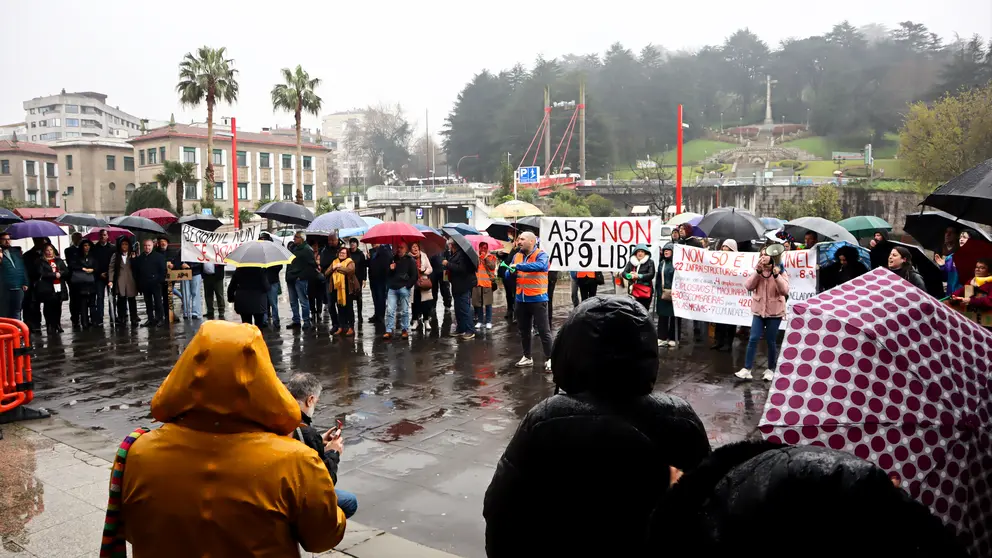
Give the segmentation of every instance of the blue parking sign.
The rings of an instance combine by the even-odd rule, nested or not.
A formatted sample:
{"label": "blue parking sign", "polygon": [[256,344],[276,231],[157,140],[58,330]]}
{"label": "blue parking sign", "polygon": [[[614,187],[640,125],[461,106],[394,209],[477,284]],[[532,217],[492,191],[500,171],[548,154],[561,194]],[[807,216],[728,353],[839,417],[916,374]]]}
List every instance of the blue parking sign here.
{"label": "blue parking sign", "polygon": [[423,208],[417,208],[416,211],[416,218],[418,219],[422,219],[423,217]]}
{"label": "blue parking sign", "polygon": [[521,184],[538,184],[539,182],[540,171],[538,166],[531,166],[527,167],[520,167],[518,172],[519,174],[518,182]]}

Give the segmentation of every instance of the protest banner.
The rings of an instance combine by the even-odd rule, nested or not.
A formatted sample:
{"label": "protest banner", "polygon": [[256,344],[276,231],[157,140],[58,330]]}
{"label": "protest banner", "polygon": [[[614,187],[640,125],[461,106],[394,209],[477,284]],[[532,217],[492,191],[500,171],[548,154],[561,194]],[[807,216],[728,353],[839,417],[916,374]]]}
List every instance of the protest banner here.
{"label": "protest banner", "polygon": [[648,245],[652,260],[658,261],[660,247],[671,240],[662,237],[661,228],[662,223],[660,217],[542,217],[540,229],[541,248],[549,254],[551,271],[591,271],[608,272],[620,270],[628,263],[635,245],[642,243]]}
{"label": "protest banner", "polygon": [[[744,287],[744,282],[749,275],[753,274],[760,254],[756,252],[709,251],[699,248],[677,245],[673,255],[675,271],[672,289],[673,304],[676,316],[702,322],[750,326],[752,322],[751,295]],[[787,305],[790,309],[797,302],[805,300],[816,294],[817,257],[814,250],[785,251],[779,259],[788,274],[790,290]]]}
{"label": "protest banner", "polygon": [[222,232],[211,232],[198,229],[188,225],[182,225],[181,261],[188,262],[223,264],[227,256],[242,243],[258,239],[261,231],[261,224],[250,227],[246,227],[236,231]]}

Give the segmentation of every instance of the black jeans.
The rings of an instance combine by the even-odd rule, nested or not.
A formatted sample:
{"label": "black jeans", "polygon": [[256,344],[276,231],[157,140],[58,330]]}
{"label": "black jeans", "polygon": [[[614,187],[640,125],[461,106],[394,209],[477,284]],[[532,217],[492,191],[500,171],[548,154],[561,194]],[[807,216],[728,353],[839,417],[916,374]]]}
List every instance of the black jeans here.
{"label": "black jeans", "polygon": [[77,289],[73,298],[70,304],[75,306],[75,322],[84,328],[91,326],[91,309],[93,302],[94,294],[81,292],[81,289]]}
{"label": "black jeans", "polygon": [[158,288],[153,288],[144,294],[144,298],[147,316],[147,320],[152,323],[162,321],[164,322],[166,318],[164,305],[162,295],[162,289]]}
{"label": "black jeans", "polygon": [[737,327],[732,324],[715,324],[714,328],[715,340],[715,345],[719,347],[732,348],[733,340],[735,336]]}
{"label": "black jeans", "polygon": [[552,276],[549,272],[548,288],[547,295],[548,293],[547,311],[549,330],[550,332],[551,324],[551,319],[553,315],[554,293],[557,281],[557,277],[555,275],[553,280]]}
{"label": "black jeans", "polygon": [[361,327],[362,320],[362,316],[363,298],[365,282],[361,280],[359,292],[355,294],[354,307],[355,305],[355,312],[357,316],[354,322],[354,326]]}
{"label": "black jeans", "polygon": [[370,280],[370,287],[374,308],[374,317],[376,321],[383,322],[385,316],[387,289],[385,279],[379,280]]}
{"label": "black jeans", "polygon": [[[92,320],[99,325],[102,325],[104,321],[104,313],[105,299],[107,292],[108,281],[98,278],[96,281],[96,292],[92,299],[92,308],[91,312]],[[109,310],[112,320],[113,318],[113,310]]]}
{"label": "black jeans", "polygon": [[579,289],[581,296],[581,300],[584,301],[588,299],[597,295],[598,286],[595,281],[584,281],[579,283]]}
{"label": "black jeans", "polygon": [[517,318],[524,356],[531,357],[532,337],[532,327],[536,327],[539,333],[546,360],[551,358],[552,340],[548,315],[548,302],[516,302],[516,309]]}
{"label": "black jeans", "polygon": [[679,341],[681,334],[681,319],[674,316],[658,316],[658,339],[665,341]]}
{"label": "black jeans", "polygon": [[215,302],[219,313],[220,319],[224,319],[226,306],[224,287],[224,274],[219,272],[212,274],[202,274],[203,288],[203,295],[206,305],[206,311],[207,319],[214,319],[215,313]]}
{"label": "black jeans", "polygon": [[450,308],[452,305],[452,296],[450,288],[450,282],[441,280],[440,292],[443,299],[445,308]]}
{"label": "black jeans", "polygon": [[506,317],[508,321],[513,321],[515,310],[515,299],[516,293],[515,280],[503,280],[503,286],[507,304]]}
{"label": "black jeans", "polygon": [[133,324],[137,324],[139,320],[137,308],[137,301],[136,297],[130,297],[118,296],[116,299],[117,312],[116,310],[117,322],[123,325],[127,322],[129,317]]}
{"label": "black jeans", "polygon": [[81,297],[78,287],[71,283],[68,286],[69,293],[70,321],[74,326],[79,325],[80,321],[79,311],[80,309],[79,301]]}
{"label": "black jeans", "polygon": [[23,321],[28,325],[31,330],[40,330],[42,322],[41,302],[37,299],[37,295],[35,289],[29,289],[25,293],[22,305],[23,313]]}
{"label": "black jeans", "polygon": [[[323,282],[318,279],[308,281],[308,298],[312,315],[314,320],[318,320],[322,314],[325,304],[329,300],[334,300],[328,298],[327,287],[327,283]],[[333,305],[328,306],[332,315],[332,323],[337,327],[336,313],[334,312]],[[333,298],[333,291],[331,295]]]}
{"label": "black jeans", "polygon": [[355,325],[354,303],[355,299],[354,295],[348,294],[344,305],[340,304],[335,295],[333,307],[337,310],[332,312],[332,317],[336,318],[338,327],[345,330],[354,329]]}
{"label": "black jeans", "polygon": [[257,326],[261,327],[263,323],[263,314],[250,314],[244,313],[240,315],[243,323],[249,324],[253,324]]}
{"label": "black jeans", "polygon": [[60,326],[63,310],[63,302],[61,298],[57,296],[55,297],[44,301],[44,306],[43,310],[46,326],[50,329],[54,329]]}

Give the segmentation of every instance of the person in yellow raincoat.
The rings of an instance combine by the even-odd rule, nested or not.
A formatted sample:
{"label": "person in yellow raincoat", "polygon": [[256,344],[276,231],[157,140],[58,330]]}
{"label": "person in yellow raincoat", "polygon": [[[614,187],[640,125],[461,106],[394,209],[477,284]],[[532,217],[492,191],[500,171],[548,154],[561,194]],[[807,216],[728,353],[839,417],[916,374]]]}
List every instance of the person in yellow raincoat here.
{"label": "person in yellow raincoat", "polygon": [[252,325],[218,321],[205,321],[151,401],[152,416],[164,425],[135,439],[128,452],[123,473],[120,529],[132,548],[134,558],[221,557],[256,556],[298,558],[300,545],[309,552],[325,552],[341,542],[346,526],[345,514],[338,508],[332,479],[315,451],[288,435],[301,423],[300,407],[277,377],[260,331]]}

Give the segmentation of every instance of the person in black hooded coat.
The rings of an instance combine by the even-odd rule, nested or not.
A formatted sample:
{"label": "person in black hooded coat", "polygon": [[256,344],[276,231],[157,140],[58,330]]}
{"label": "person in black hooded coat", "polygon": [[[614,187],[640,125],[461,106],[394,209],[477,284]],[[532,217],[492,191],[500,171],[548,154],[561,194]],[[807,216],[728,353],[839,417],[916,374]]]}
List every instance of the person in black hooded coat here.
{"label": "person in black hooded coat", "polygon": [[717,557],[784,554],[814,558],[873,558],[877,557],[922,558],[962,558],[966,555],[959,541],[923,504],[911,499],[905,490],[896,487],[883,469],[845,452],[817,446],[790,446],[764,441],[744,441],[719,448],[692,472],[670,471],[674,485],[659,504],[651,523],[649,544],[665,556]]}
{"label": "person in black hooded coat", "polygon": [[643,556],[651,511],[669,488],[668,466],[693,468],[710,453],[707,435],[699,417],[682,398],[653,392],[658,370],[657,334],[651,319],[641,306],[629,297],[592,297],[579,305],[561,327],[552,350],[553,379],[562,392],[535,405],[525,416],[503,454],[485,496],[486,550],[489,558],[531,556]]}

